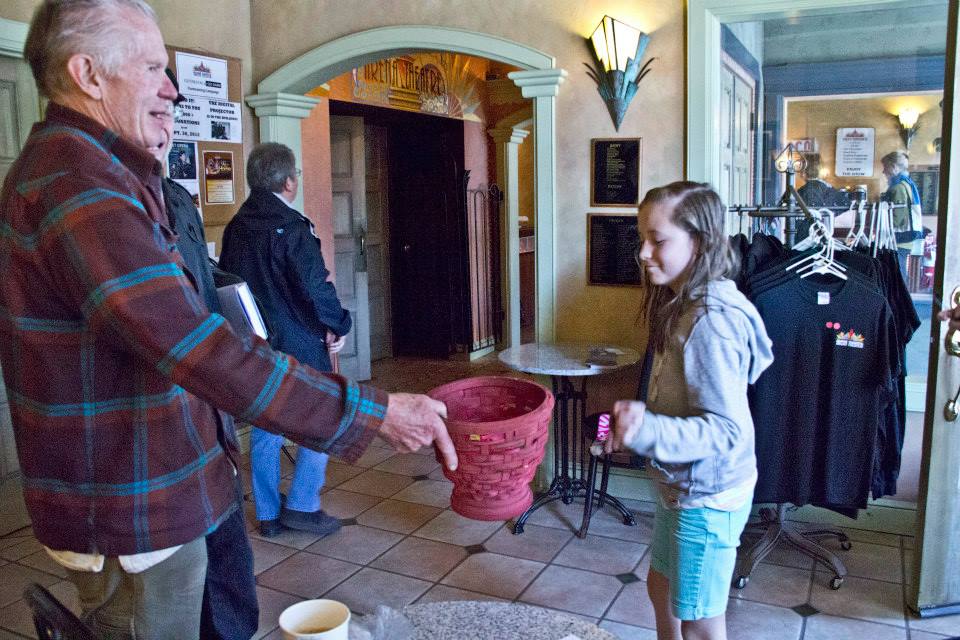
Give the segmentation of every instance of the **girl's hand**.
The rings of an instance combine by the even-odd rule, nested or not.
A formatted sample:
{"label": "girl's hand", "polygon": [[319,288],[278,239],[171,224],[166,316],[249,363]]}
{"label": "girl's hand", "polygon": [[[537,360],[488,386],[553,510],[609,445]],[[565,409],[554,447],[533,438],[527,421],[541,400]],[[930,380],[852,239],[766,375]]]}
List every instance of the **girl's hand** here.
{"label": "girl's hand", "polygon": [[637,432],[642,426],[645,414],[645,403],[640,401],[617,401],[614,406],[612,417],[613,421],[612,435],[604,443],[605,453],[623,450],[625,442],[632,441]]}

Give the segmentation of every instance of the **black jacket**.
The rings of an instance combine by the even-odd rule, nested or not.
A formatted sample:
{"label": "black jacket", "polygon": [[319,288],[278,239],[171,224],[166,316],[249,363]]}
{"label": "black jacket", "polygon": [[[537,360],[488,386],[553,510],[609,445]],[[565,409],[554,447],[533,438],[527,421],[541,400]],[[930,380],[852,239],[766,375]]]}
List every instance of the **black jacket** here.
{"label": "black jacket", "polygon": [[312,233],[309,221],[269,191],[254,190],[225,229],[219,267],[243,278],[266,309],[274,333],[272,346],[321,371],[330,371],[331,365],[325,342],[327,329],[338,336],[347,335],[352,325],[350,315],[341,305],[324,263],[319,240]]}
{"label": "black jacket", "polygon": [[221,308],[218,300],[207,249],[202,221],[190,195],[182,186],[170,179],[164,179],[163,184],[164,202],[172,229],[178,235],[177,247],[183,258],[186,266],[209,310],[215,313],[221,313]]}

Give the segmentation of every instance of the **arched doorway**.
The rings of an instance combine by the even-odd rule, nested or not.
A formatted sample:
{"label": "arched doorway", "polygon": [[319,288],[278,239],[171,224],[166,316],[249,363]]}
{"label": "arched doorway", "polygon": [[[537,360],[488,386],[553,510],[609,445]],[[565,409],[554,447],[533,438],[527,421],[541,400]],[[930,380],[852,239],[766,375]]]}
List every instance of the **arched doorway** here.
{"label": "arched doorway", "polygon": [[[521,68],[508,75],[521,90],[523,97],[533,100],[535,176],[536,244],[536,339],[550,342],[555,336],[556,290],[554,248],[556,209],[556,113],[555,98],[567,72],[555,67],[556,61],[553,57],[528,46],[486,34],[438,26],[392,26],[364,31],[342,37],[322,45],[286,64],[259,83],[256,94],[247,97],[246,101],[254,110],[260,122],[260,140],[287,144],[301,160],[301,120],[309,115],[318,100],[303,94],[334,77],[364,64],[388,57],[420,51],[446,51],[488,58]],[[517,229],[517,211],[508,207],[506,230]],[[511,310],[519,307],[519,291],[505,291]],[[516,282],[513,271],[519,269],[517,262],[511,259],[503,281]]]}

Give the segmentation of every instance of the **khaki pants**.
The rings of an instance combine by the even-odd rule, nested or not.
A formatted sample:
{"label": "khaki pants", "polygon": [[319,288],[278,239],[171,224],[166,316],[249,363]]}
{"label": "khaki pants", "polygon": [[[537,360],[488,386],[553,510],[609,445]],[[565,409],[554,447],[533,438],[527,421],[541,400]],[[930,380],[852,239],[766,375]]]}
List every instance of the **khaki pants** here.
{"label": "khaki pants", "polygon": [[116,558],[106,558],[103,570],[97,573],[68,570],[68,578],[77,586],[84,619],[103,640],[158,640],[167,639],[190,640],[199,636],[202,599],[207,560],[205,538],[201,537],[185,545],[166,560],[142,572],[133,574],[125,572]]}

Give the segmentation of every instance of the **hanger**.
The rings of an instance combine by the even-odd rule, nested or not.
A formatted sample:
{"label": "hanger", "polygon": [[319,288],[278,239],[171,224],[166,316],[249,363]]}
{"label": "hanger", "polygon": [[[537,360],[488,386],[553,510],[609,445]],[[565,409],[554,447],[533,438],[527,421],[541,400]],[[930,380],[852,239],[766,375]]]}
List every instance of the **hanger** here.
{"label": "hanger", "polygon": [[812,224],[807,238],[796,245],[794,249],[801,250],[815,246],[819,246],[819,251],[804,256],[798,260],[793,261],[784,268],[788,271],[795,270],[802,279],[815,274],[831,275],[843,280],[847,280],[846,268],[834,260],[834,252],[838,243],[833,238],[833,215],[830,211],[827,220],[827,224],[815,218]]}

